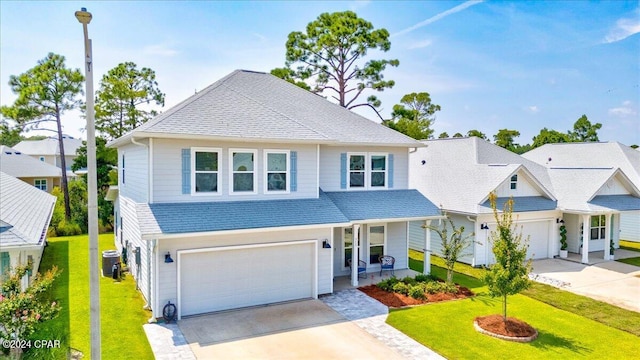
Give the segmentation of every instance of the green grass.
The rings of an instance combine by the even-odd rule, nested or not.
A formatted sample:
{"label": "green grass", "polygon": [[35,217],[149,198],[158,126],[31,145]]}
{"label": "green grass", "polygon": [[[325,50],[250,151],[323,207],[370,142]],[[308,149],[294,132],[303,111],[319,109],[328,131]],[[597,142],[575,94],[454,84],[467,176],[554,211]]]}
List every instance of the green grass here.
{"label": "green grass", "polygon": [[[90,324],[88,235],[82,236],[51,238],[43,256],[41,269],[45,270],[56,264],[63,272],[55,283],[52,295],[59,300],[63,310],[57,318],[44,324],[37,334],[37,338],[61,339],[62,349],[55,351],[28,352],[25,359],[67,359],[67,349],[72,348],[81,351],[84,355],[83,359],[90,359]],[[142,309],[144,302],[141,295],[137,290],[133,278],[128,274],[123,281],[118,282],[110,278],[100,277],[101,339],[102,358],[107,359],[125,358],[136,359],[151,359],[153,355],[142,326],[152,314]],[[99,255],[103,250],[114,249],[112,233],[99,236]]]}
{"label": "green grass", "polygon": [[[541,337],[529,344],[520,344],[502,341],[477,333],[472,326],[473,319],[478,316],[500,313],[501,302],[488,296],[486,287],[478,279],[485,270],[456,263],[454,281],[471,289],[478,295],[474,298],[450,302],[425,305],[409,309],[392,311],[387,322],[430,348],[449,358],[495,359],[512,357],[517,353],[519,358],[527,359],[550,358],[632,358],[637,351],[640,333],[640,314],[543,284],[533,283],[531,288],[518,295],[508,297],[508,315],[522,319],[538,329]],[[442,259],[432,256],[432,273],[443,279],[446,273]],[[416,271],[422,271],[422,252],[410,251],[410,267]],[[464,339],[464,346],[460,346],[460,339]]]}
{"label": "green grass", "polygon": [[633,251],[637,251],[640,252],[640,242],[634,242],[622,240],[619,241],[620,248]]}
{"label": "green grass", "polygon": [[640,267],[640,257],[635,257],[633,258],[619,259],[615,261],[617,261],[628,264]]}

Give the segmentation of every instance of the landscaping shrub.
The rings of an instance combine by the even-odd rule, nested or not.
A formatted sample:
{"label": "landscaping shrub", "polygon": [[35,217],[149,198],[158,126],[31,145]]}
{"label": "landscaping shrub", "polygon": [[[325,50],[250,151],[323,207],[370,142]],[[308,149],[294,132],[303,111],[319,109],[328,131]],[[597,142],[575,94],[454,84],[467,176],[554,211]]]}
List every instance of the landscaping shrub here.
{"label": "landscaping shrub", "polygon": [[385,291],[391,292],[395,291],[393,289],[394,285],[401,281],[394,277],[392,277],[378,283],[377,286],[381,289]]}
{"label": "landscaping shrub", "polygon": [[397,282],[393,287],[393,292],[399,293],[404,295],[408,295],[409,293],[410,286],[407,284],[403,282]]}
{"label": "landscaping shrub", "polygon": [[437,278],[434,276],[430,274],[420,274],[415,276],[415,280],[420,283],[424,283],[432,281],[437,281]]}
{"label": "landscaping shrub", "polygon": [[407,276],[400,281],[408,285],[416,285],[418,281],[416,279],[409,276]]}
{"label": "landscaping shrub", "polygon": [[425,294],[424,285],[422,284],[417,284],[419,285],[411,286],[409,289],[409,295],[413,298],[421,300],[425,299]]}
{"label": "landscaping shrub", "polygon": [[58,224],[58,225],[55,231],[58,236],[71,236],[78,235],[82,234],[82,230],[78,224],[70,222],[66,222],[65,220],[61,220]]}

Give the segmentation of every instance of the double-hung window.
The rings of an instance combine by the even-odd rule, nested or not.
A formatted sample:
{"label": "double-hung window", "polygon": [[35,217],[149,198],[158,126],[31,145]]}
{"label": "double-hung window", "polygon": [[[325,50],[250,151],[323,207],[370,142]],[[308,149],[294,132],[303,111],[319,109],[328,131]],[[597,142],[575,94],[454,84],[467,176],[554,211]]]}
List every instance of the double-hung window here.
{"label": "double-hung window", "polygon": [[350,188],[366,188],[366,177],[367,170],[366,163],[367,154],[349,154],[348,163],[348,179]]}
{"label": "double-hung window", "polygon": [[370,162],[371,166],[370,169],[370,187],[375,188],[385,188],[387,185],[387,154],[371,154],[370,158]]}
{"label": "double-hung window", "polygon": [[598,216],[591,216],[590,239],[591,240],[598,240],[605,239],[606,231],[606,224],[605,215],[600,215]]}
{"label": "double-hung window", "polygon": [[230,163],[231,169],[230,173],[231,179],[231,194],[255,194],[257,190],[257,179],[255,170],[256,168],[257,150],[230,149]]}
{"label": "double-hung window", "polygon": [[290,170],[289,151],[283,150],[265,150],[265,193],[281,193],[289,191],[290,175]]}
{"label": "double-hung window", "polygon": [[45,179],[35,179],[34,182],[34,186],[39,189],[45,191],[47,191],[47,180]]}
{"label": "double-hung window", "polygon": [[220,193],[219,184],[220,150],[221,149],[205,148],[192,148],[191,151],[192,166],[193,176],[191,177],[192,185],[191,183],[192,194],[203,194],[214,195]]}

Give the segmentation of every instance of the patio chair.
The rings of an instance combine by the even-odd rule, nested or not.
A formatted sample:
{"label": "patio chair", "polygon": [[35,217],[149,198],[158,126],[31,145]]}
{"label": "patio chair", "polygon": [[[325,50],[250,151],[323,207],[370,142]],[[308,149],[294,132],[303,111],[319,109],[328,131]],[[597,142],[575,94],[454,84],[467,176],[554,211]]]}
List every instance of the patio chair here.
{"label": "patio chair", "polygon": [[385,255],[379,257],[380,268],[380,276],[382,276],[382,271],[385,270],[390,270],[392,275],[395,276],[394,271],[395,258],[392,256]]}
{"label": "patio chair", "polygon": [[[359,260],[358,263],[358,278],[362,278],[365,279],[367,278],[366,267],[366,262],[362,261],[364,260]],[[350,259],[348,259],[349,268],[352,269],[352,260]]]}

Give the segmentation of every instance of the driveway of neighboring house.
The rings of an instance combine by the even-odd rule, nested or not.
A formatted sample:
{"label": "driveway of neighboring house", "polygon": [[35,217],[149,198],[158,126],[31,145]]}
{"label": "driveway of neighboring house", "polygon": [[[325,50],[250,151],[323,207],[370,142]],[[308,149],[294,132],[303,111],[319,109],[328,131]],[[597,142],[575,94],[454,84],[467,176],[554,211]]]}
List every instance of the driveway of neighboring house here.
{"label": "driveway of neighboring house", "polygon": [[602,262],[594,265],[589,265],[558,259],[544,259],[533,262],[533,272],[540,277],[538,280],[552,284],[574,293],[586,296],[627,309],[640,312],[640,267],[635,266],[615,261]]}

